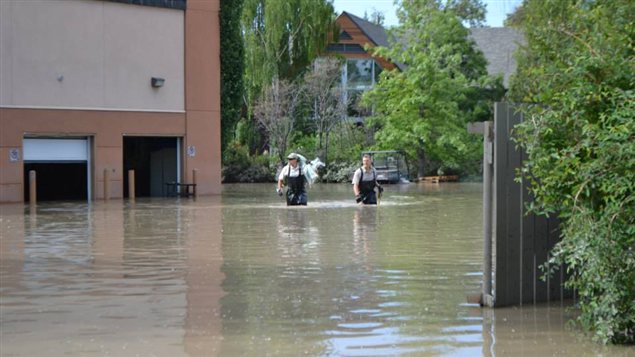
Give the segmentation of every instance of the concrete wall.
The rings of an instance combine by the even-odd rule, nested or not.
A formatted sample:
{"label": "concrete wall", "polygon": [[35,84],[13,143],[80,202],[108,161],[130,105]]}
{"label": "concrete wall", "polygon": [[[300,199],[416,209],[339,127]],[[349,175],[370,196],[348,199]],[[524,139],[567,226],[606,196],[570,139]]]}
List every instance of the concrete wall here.
{"label": "concrete wall", "polygon": [[219,194],[221,190],[221,183],[220,110],[220,27],[219,18],[220,0],[188,0],[187,5],[185,27],[186,49],[185,53],[186,73],[186,129],[185,148],[193,145],[196,149],[196,156],[186,156],[184,171],[186,181],[192,182],[192,170],[197,169],[197,192],[201,194]]}
{"label": "concrete wall", "polygon": [[[0,202],[23,201],[23,177],[22,144],[24,136],[48,136],[63,137],[74,136],[93,137],[93,191],[96,199],[103,199],[103,171],[107,168],[110,172],[110,181],[112,198],[123,197],[123,157],[123,135],[144,136],[185,136],[185,115],[181,113],[163,113],[141,112],[75,110],[35,109],[12,109],[0,108]],[[9,161],[9,152],[12,148],[20,150],[20,160],[16,162]]]}
{"label": "concrete wall", "polygon": [[[0,4],[0,107],[89,108],[140,110],[184,111],[184,11],[178,10],[100,1],[34,0],[25,1],[3,0]],[[165,86],[155,89],[150,85],[152,76],[165,78]]]}

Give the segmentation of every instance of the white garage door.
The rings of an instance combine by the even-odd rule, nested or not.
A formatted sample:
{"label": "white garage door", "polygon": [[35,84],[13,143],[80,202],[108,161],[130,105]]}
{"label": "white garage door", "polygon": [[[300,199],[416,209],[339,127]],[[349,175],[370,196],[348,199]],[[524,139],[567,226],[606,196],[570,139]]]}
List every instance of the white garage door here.
{"label": "white garage door", "polygon": [[23,141],[23,157],[24,161],[89,161],[89,148],[87,139],[51,139],[25,138]]}
{"label": "white garage door", "polygon": [[92,180],[90,156],[90,138],[23,138],[23,161],[25,162],[86,162],[87,178],[87,191],[89,201],[92,197]]}

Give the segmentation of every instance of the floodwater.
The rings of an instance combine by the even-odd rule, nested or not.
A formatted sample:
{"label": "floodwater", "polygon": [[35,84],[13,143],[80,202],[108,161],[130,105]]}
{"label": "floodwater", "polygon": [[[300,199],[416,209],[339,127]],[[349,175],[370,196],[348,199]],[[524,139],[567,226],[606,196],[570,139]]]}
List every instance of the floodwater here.
{"label": "floodwater", "polygon": [[274,184],[225,185],[223,196],[192,199],[164,198],[86,203],[70,202],[40,203],[35,210],[24,204],[0,205],[1,238],[0,243],[0,356],[481,356],[635,356],[634,348],[600,347],[565,325],[574,314],[560,303],[491,310],[467,303],[466,296],[480,291],[482,255],[481,184],[417,184],[388,186],[379,207],[355,206],[350,185],[317,184],[309,190],[309,207],[288,208],[275,194]]}

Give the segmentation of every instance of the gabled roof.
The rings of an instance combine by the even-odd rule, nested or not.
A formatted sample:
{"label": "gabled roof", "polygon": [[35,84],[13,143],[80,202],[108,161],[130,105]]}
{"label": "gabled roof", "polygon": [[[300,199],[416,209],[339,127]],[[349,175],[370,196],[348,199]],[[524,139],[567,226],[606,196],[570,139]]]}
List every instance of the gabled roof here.
{"label": "gabled roof", "polygon": [[470,28],[470,36],[475,42],[477,46],[483,53],[488,63],[487,70],[490,75],[503,74],[504,86],[508,88],[510,75],[516,71],[517,64],[513,55],[518,46],[526,43],[524,36],[520,31],[513,28],[505,27],[485,28]]}
{"label": "gabled roof", "polygon": [[385,47],[389,46],[388,38],[384,28],[380,25],[377,25],[361,18],[345,11],[343,11],[339,16],[348,16],[362,31],[376,46],[381,46]]}
{"label": "gabled roof", "polygon": [[[389,37],[383,26],[375,24],[357,16],[348,12],[344,11],[337,18],[344,16],[348,17],[375,46],[390,47]],[[404,64],[396,62],[392,62],[398,69],[402,71],[406,68]],[[350,53],[352,48],[347,48]],[[356,46],[354,45],[345,45],[344,46]],[[365,53],[367,51],[362,49]]]}
{"label": "gabled roof", "polygon": [[[477,48],[482,51],[488,63],[487,70],[490,75],[502,74],[504,85],[507,88],[509,84],[509,77],[516,71],[516,62],[513,55],[518,46],[526,42],[522,33],[514,28],[502,27],[491,28],[487,27],[482,28],[470,28],[470,37],[475,41]],[[348,12],[344,11],[339,16],[347,16],[364,34],[375,46],[389,47],[391,42],[384,28]],[[401,63],[394,63],[400,70],[404,70],[406,66]],[[342,46],[353,46],[351,44]]]}

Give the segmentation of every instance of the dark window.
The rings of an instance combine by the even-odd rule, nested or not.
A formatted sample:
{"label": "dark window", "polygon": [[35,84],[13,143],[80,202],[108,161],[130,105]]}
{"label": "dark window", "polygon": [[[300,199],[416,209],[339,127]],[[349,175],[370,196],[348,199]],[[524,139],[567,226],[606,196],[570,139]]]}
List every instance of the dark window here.
{"label": "dark window", "polygon": [[366,53],[366,52],[362,46],[358,44],[329,44],[327,48],[327,52],[344,53]]}
{"label": "dark window", "polygon": [[351,40],[353,39],[351,35],[345,31],[342,31],[339,36],[339,39],[342,40]]}
{"label": "dark window", "polygon": [[158,7],[177,9],[184,10],[186,9],[186,0],[106,0],[108,1],[122,3],[138,5]]}

